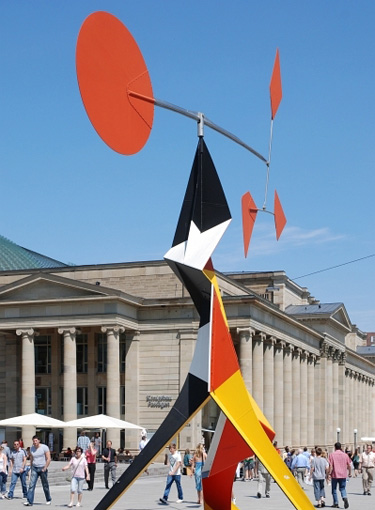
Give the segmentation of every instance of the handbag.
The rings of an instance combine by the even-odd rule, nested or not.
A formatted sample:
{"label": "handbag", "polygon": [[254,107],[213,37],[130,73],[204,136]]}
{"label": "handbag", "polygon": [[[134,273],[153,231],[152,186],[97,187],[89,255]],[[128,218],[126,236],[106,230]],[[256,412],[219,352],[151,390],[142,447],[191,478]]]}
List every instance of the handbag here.
{"label": "handbag", "polygon": [[82,459],[82,456],[74,470],[71,474],[66,476],[66,478],[65,478],[67,482],[71,482],[72,478],[73,478],[78,467]]}

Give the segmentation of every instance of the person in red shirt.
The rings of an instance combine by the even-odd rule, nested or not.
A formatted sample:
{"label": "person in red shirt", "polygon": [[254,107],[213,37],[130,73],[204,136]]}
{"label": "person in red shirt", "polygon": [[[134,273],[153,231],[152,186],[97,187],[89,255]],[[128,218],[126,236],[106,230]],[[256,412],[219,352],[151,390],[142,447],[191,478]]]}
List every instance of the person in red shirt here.
{"label": "person in red shirt", "polygon": [[88,469],[90,476],[89,480],[87,481],[88,485],[88,491],[92,491],[94,486],[94,482],[96,467],[96,460],[98,451],[95,447],[95,441],[91,439],[89,447],[86,451],[85,453]]}
{"label": "person in red shirt", "polygon": [[346,478],[350,475],[351,461],[348,455],[342,451],[340,442],[336,442],[334,446],[335,447],[335,451],[329,455],[329,462],[330,466],[329,470],[331,477],[331,482],[333,501],[333,508],[339,508],[337,493],[337,485],[339,485],[339,489],[344,503],[344,507],[346,510],[349,506],[346,490]]}

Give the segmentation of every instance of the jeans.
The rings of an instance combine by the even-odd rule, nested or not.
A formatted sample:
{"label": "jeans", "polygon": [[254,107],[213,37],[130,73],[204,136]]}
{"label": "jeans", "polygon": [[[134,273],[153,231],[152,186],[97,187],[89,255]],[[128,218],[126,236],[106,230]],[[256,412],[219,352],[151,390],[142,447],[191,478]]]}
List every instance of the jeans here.
{"label": "jeans", "polygon": [[108,488],[109,474],[110,472],[111,474],[112,482],[113,486],[116,482],[116,465],[114,462],[104,463],[104,475],[105,487]]}
{"label": "jeans", "polygon": [[13,498],[14,493],[14,489],[17,483],[18,479],[20,479],[22,487],[23,496],[26,497],[27,495],[26,476],[26,472],[24,471],[21,473],[15,473],[13,470],[11,477],[11,481],[8,494],[8,498]]}
{"label": "jeans", "polygon": [[6,493],[6,489],[7,475],[5,472],[0,472],[0,490],[1,494],[5,494]]}
{"label": "jeans", "polygon": [[168,498],[171,486],[173,482],[175,482],[177,487],[178,495],[178,499],[183,499],[183,494],[181,484],[181,475],[168,475],[165,489],[163,497],[163,499],[168,500]]}
{"label": "jeans", "polygon": [[30,482],[27,494],[27,500],[31,506],[34,500],[34,494],[37,481],[39,476],[40,477],[43,489],[45,496],[47,502],[51,500],[48,481],[48,470],[43,471],[44,468],[31,466],[31,473]]}
{"label": "jeans", "polygon": [[71,481],[71,492],[72,494],[77,492],[78,494],[82,494],[83,490],[83,487],[85,479],[83,478],[73,477]]}
{"label": "jeans", "polygon": [[314,479],[313,481],[314,489],[314,493],[316,501],[321,501],[321,498],[325,498],[325,480],[323,479]]}
{"label": "jeans", "polygon": [[337,484],[339,485],[339,489],[341,494],[342,499],[347,497],[346,488],[346,478],[332,478],[331,483],[332,490],[333,502],[334,504],[338,504],[337,489]]}

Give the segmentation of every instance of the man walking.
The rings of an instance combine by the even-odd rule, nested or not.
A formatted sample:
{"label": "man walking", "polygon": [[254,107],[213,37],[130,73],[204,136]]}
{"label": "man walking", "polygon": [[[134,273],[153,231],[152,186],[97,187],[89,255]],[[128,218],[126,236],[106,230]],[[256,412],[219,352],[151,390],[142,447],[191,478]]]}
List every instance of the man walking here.
{"label": "man walking", "polygon": [[299,449],[298,455],[294,457],[291,465],[291,469],[295,474],[297,480],[303,489],[305,489],[305,485],[304,480],[305,475],[310,468],[309,461],[303,453],[303,449]]}
{"label": "man walking", "polygon": [[257,498],[262,498],[263,486],[265,482],[265,496],[266,498],[270,498],[271,479],[271,476],[267,470],[259,460],[257,458],[258,476]]}
{"label": "man walking", "polygon": [[10,454],[10,464],[9,475],[11,475],[11,481],[9,491],[6,497],[8,499],[13,499],[14,491],[18,478],[21,481],[23,496],[25,500],[27,496],[26,475],[25,469],[26,461],[26,456],[25,451],[21,449],[20,444],[17,439],[13,444],[13,449]]}
{"label": "man walking", "polygon": [[362,472],[363,494],[366,495],[371,495],[371,485],[373,480],[373,476],[375,464],[375,454],[372,450],[371,445],[367,445],[367,451],[362,453],[360,456],[359,468]]}
{"label": "man walking", "polygon": [[333,501],[333,507],[339,509],[337,493],[337,485],[339,485],[339,489],[343,500],[345,509],[349,507],[349,504],[346,491],[346,478],[350,475],[351,461],[348,455],[342,451],[340,442],[336,442],[334,446],[335,447],[335,451],[329,455],[329,462],[330,466],[329,471],[331,475],[331,482]]}
{"label": "man walking", "polygon": [[89,446],[90,446],[90,440],[86,435],[85,431],[83,430],[82,430],[80,435],[77,440],[77,446],[81,448],[84,455]]}
{"label": "man walking", "polygon": [[103,450],[102,458],[104,462],[104,473],[105,489],[110,489],[108,484],[109,480],[109,473],[111,473],[112,485],[114,485],[116,481],[117,456],[115,449],[112,448],[112,442],[108,439],[106,446]]}
{"label": "man walking", "polygon": [[180,453],[177,451],[175,442],[169,445],[168,463],[170,467],[167,477],[167,479],[163,497],[159,499],[160,503],[167,505],[168,501],[169,492],[173,482],[175,482],[177,487],[178,494],[178,498],[175,503],[179,503],[183,502],[183,493],[181,485],[181,469],[182,462]]}
{"label": "man walking", "polygon": [[51,499],[48,480],[48,467],[51,461],[50,451],[47,445],[41,443],[36,434],[33,438],[33,445],[30,450],[31,464],[31,472],[29,488],[27,494],[27,501],[23,504],[26,506],[32,506],[34,501],[34,496],[36,484],[39,477],[40,477],[47,505],[51,505]]}

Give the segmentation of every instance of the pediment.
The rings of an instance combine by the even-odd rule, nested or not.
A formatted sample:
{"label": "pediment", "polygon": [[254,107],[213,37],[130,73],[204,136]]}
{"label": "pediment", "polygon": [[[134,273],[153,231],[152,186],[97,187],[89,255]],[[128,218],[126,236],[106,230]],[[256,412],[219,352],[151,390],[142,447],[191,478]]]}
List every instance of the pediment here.
{"label": "pediment", "polygon": [[332,318],[345,327],[349,329],[351,329],[351,324],[348,316],[344,307],[342,305],[334,314],[333,312]]}
{"label": "pediment", "polygon": [[32,301],[81,298],[107,296],[114,293],[107,289],[97,286],[57,276],[43,274],[39,274],[22,279],[0,288],[0,302],[13,301]]}

